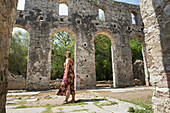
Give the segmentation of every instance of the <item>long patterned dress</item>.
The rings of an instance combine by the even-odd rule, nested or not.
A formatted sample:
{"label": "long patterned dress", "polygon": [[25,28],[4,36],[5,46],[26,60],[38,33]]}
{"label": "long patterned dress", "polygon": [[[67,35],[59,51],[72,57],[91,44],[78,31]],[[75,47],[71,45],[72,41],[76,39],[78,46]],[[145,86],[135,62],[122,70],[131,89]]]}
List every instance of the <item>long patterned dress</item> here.
{"label": "long patterned dress", "polygon": [[70,61],[69,69],[67,77],[67,80],[66,77],[66,66],[64,65],[65,68],[64,73],[63,80],[58,92],[57,91],[57,95],[62,96],[66,96],[67,87],[70,85],[70,94],[73,94],[71,95],[75,94],[74,85],[74,70],[72,70],[73,62],[72,63],[71,59],[67,59]]}

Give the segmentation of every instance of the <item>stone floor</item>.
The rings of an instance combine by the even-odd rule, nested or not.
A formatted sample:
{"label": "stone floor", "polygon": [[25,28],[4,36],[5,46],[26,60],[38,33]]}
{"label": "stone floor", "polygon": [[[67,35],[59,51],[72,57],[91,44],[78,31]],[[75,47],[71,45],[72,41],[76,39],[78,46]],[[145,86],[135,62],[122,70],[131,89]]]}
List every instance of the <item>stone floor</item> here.
{"label": "stone floor", "polygon": [[62,103],[64,99],[64,97],[55,95],[56,90],[44,91],[33,92],[19,91],[9,91],[7,97],[7,104],[6,109],[7,113],[72,113],[121,113],[128,113],[129,106],[130,107],[138,108],[141,109],[145,109],[133,104],[127,102],[121,101],[115,98],[112,98],[112,96],[107,97],[106,95],[102,94],[102,92],[108,93],[111,95],[116,93],[120,93],[124,94],[127,92],[150,90],[154,89],[151,87],[135,87],[133,88],[121,88],[117,89],[111,88],[95,89],[85,90],[80,90],[76,91],[76,103],[74,104],[72,103],[63,105]]}

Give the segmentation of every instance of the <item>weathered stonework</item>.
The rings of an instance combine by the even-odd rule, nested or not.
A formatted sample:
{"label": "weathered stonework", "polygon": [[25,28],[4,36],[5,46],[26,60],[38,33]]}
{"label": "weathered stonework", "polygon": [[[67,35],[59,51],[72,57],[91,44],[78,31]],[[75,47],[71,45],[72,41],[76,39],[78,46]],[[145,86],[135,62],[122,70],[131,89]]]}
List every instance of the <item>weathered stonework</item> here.
{"label": "weathered stonework", "polygon": [[[88,2],[75,0],[71,2],[68,1],[70,14],[66,17],[58,16],[58,5],[59,1],[53,0],[35,2],[34,0],[30,1],[26,1],[26,10],[23,12],[18,12],[18,18],[15,26],[19,26],[25,28],[30,32],[30,36],[29,59],[28,72],[31,76],[27,77],[31,79],[35,76],[34,78],[42,77],[46,80],[50,75],[50,51],[48,47],[52,47],[49,38],[56,32],[65,31],[73,35],[76,40],[76,73],[78,88],[84,88],[92,87],[95,83],[88,83],[91,84],[87,87],[88,79],[86,78],[93,76],[93,78],[90,78],[90,82],[95,82],[94,47],[94,38],[95,34],[105,34],[111,39],[114,51],[113,56],[113,60],[114,78],[116,87],[122,86],[122,82],[125,77],[124,75],[126,71],[132,74],[132,68],[128,64],[130,60],[124,54],[130,51],[128,43],[130,36],[138,36],[139,38],[143,37],[141,33],[141,21],[137,26],[131,25],[131,21],[129,16],[125,16],[132,10],[140,11],[138,7],[133,5],[129,5],[122,3],[114,2],[114,4],[108,1],[105,1],[104,6],[105,6],[106,22],[101,22],[98,20],[96,7],[91,7]],[[170,90],[170,59],[170,44],[169,31],[170,25],[169,19],[170,13],[170,4],[168,0],[140,0],[140,4],[141,12],[145,27],[145,40],[142,42],[144,46],[143,51],[145,57],[144,60],[144,65],[149,72],[145,71],[148,75],[152,84],[157,86],[156,87],[153,98],[154,108],[154,113],[168,113],[170,108],[169,109],[170,98],[169,100]],[[5,113],[5,105],[7,89],[8,61],[8,57],[11,35],[16,12],[17,0],[4,0],[0,2],[0,65],[0,113]],[[35,83],[35,88],[34,85],[30,85],[30,90],[37,90],[42,83]],[[44,21],[38,21],[41,15],[45,16]],[[64,17],[64,22],[59,21],[61,17]],[[28,4],[36,5],[34,9]],[[75,22],[80,18],[80,24]],[[93,71],[91,72],[87,67],[91,67]],[[125,68],[125,72],[121,70],[120,67]],[[83,60],[87,57],[87,63]],[[125,86],[129,85],[125,80]],[[83,5],[78,8],[77,4]],[[89,71],[83,70],[85,67]],[[44,9],[42,11],[38,9]],[[115,11],[112,13],[109,11]],[[130,72],[126,70],[128,68]],[[23,14],[23,16],[19,14]],[[42,70],[39,69],[46,69]]]}
{"label": "weathered stonework", "polygon": [[[144,73],[144,64],[143,61],[140,60],[136,60],[135,63],[133,64],[133,75],[134,75],[134,79],[138,79],[136,81],[138,81],[138,80],[140,81],[140,84],[138,84],[138,85],[145,85],[145,73]],[[137,84],[136,84],[137,85]]]}
{"label": "weathered stonework", "polygon": [[147,58],[148,69],[150,76],[150,81],[152,85],[155,85],[155,89],[154,94],[152,99],[153,103],[154,113],[169,113],[170,111],[170,61],[170,1],[168,0],[139,0],[140,2],[141,12],[145,28],[144,30],[145,34],[145,39]]}
{"label": "weathered stonework", "polygon": [[0,3],[0,113],[5,113],[6,96],[7,92],[7,84],[8,66],[8,58],[10,43],[14,21],[16,17],[17,1],[18,0],[1,0]]}
{"label": "weathered stonework", "polygon": [[22,75],[15,75],[9,72],[8,73],[8,90],[25,90],[26,88],[26,78]]}
{"label": "weathered stonework", "polygon": [[[111,41],[112,45],[113,67],[113,73],[114,87],[121,87],[134,86],[133,77],[131,51],[129,41],[132,36],[136,36],[143,41],[143,26],[139,6],[127,4],[125,3],[115,2],[111,0],[99,0],[99,3],[95,1],[83,0],[37,0],[39,1],[31,0],[26,0],[25,7],[25,11],[17,11],[17,17],[16,26],[21,26],[29,31],[30,35],[29,50],[28,57],[27,80],[26,86],[28,90],[42,90],[49,89],[49,82],[51,66],[51,39],[54,34],[58,32],[64,31],[69,33],[74,36],[75,42],[75,59],[76,87],[77,89],[88,88],[95,88],[96,84],[95,59],[95,50],[94,39],[97,34],[103,34],[109,37]],[[63,16],[59,15],[59,3],[64,3],[68,5],[68,16]],[[105,21],[99,20],[98,12],[99,8],[103,9],[105,13]],[[131,12],[135,13],[136,17],[136,25],[132,25]]]}

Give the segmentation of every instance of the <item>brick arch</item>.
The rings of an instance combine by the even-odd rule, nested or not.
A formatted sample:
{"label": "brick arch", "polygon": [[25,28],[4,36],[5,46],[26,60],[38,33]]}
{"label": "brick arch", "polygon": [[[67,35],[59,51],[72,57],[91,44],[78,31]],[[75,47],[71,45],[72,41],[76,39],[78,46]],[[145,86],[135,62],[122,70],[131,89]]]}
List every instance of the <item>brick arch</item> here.
{"label": "brick arch", "polygon": [[50,40],[52,40],[52,36],[53,37],[55,33],[62,32],[66,32],[73,36],[73,37],[75,41],[75,43],[77,38],[74,32],[69,29],[65,27],[61,27],[63,28],[59,28],[54,30],[50,33]]}
{"label": "brick arch", "polygon": [[60,4],[66,4],[68,7],[68,0],[60,0],[59,3]]}
{"label": "brick arch", "polygon": [[19,24],[14,24],[13,28],[17,27],[20,28],[24,29],[25,30],[29,33],[29,28],[31,27],[26,27]]}
{"label": "brick arch", "polygon": [[14,27],[19,27],[24,29],[28,31],[29,31],[30,27],[25,20],[21,19],[17,19],[15,25],[14,23]]}
{"label": "brick arch", "polygon": [[96,32],[92,39],[93,43],[95,39],[96,34],[97,35],[100,34],[107,36],[111,41],[112,44],[114,40],[114,36],[112,35],[113,34],[106,30],[98,30],[100,31]]}

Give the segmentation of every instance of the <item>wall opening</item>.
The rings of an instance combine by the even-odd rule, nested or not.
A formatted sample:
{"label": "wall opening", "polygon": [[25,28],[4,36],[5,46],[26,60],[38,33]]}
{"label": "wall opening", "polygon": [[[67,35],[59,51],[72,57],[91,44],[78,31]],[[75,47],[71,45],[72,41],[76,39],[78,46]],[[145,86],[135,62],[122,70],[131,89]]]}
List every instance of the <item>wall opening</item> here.
{"label": "wall opening", "polygon": [[143,57],[142,48],[142,44],[140,40],[136,38],[132,37],[130,40],[131,53],[132,57],[133,72],[135,81],[135,85],[145,85],[145,77],[144,66]]}
{"label": "wall opening", "polygon": [[99,20],[104,21],[105,21],[105,14],[104,10],[100,9],[98,10]]}
{"label": "wall opening", "polygon": [[52,44],[51,61],[51,80],[62,79],[64,74],[64,63],[66,59],[65,53],[66,55],[66,51],[70,51],[72,53],[71,57],[75,62],[74,58],[75,46],[74,48],[75,44],[75,41],[72,35],[68,33],[63,31],[64,32],[58,32],[53,35],[52,40]]}
{"label": "wall opening", "polygon": [[60,4],[59,5],[59,15],[62,16],[63,15],[64,16],[68,16],[68,6],[66,4],[62,3]]}
{"label": "wall opening", "polygon": [[27,69],[27,63],[28,51],[29,35],[28,31],[25,30],[25,29],[17,27],[13,28],[12,36],[11,41],[11,43],[9,57],[9,71],[14,74],[17,75],[24,75],[22,76],[26,77]]}
{"label": "wall opening", "polygon": [[96,75],[96,86],[99,87],[112,87],[113,81],[112,63],[112,56],[111,45],[111,41],[107,36],[102,34],[99,34],[95,36],[95,59]]}
{"label": "wall opening", "polygon": [[133,25],[137,24],[136,13],[132,12],[131,14],[131,18],[132,24],[135,24]]}
{"label": "wall opening", "polygon": [[24,10],[25,8],[25,0],[18,0],[17,10]]}

